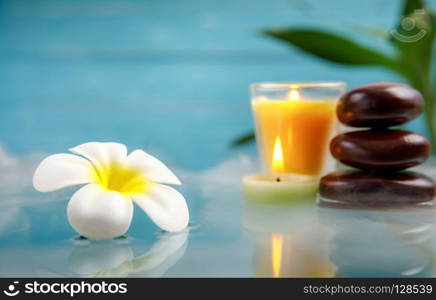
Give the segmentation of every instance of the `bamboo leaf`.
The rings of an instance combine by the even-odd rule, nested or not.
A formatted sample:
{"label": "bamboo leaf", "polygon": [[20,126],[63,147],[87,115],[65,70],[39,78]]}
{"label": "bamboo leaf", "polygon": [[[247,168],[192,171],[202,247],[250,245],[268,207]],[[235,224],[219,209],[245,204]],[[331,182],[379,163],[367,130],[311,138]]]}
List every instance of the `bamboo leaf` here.
{"label": "bamboo leaf", "polygon": [[292,45],[305,52],[329,61],[341,64],[350,65],[377,65],[391,68],[395,62],[389,57],[382,53],[359,44],[356,42],[341,36],[331,33],[307,29],[296,29],[292,28],[290,29],[272,30],[264,31],[265,34],[269,36]]}
{"label": "bamboo leaf", "polygon": [[405,0],[402,14],[395,29],[390,31],[391,35],[389,40],[398,51],[396,59],[400,68],[401,73],[410,80],[415,87],[421,90],[428,84],[423,82],[422,76],[426,77],[431,63],[433,42],[435,37],[435,23],[434,17],[421,0]]}

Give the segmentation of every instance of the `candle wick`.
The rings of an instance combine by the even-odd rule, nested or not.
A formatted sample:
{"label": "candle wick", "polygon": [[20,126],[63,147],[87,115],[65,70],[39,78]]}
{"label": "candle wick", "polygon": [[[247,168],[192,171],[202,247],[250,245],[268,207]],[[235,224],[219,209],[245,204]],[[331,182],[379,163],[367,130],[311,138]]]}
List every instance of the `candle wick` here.
{"label": "candle wick", "polygon": [[278,182],[282,181],[281,180],[280,177],[277,177],[276,180]]}

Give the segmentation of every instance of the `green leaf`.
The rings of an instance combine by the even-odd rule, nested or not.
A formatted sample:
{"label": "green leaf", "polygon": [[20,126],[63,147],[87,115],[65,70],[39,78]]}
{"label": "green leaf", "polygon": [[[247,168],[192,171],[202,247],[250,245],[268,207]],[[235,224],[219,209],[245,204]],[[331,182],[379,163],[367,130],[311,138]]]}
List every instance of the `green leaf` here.
{"label": "green leaf", "polygon": [[422,91],[428,83],[429,68],[431,63],[433,42],[435,37],[434,22],[434,17],[421,0],[405,0],[402,14],[395,29],[390,31],[391,35],[389,40],[397,50],[397,57],[395,58],[399,67],[398,69],[414,86]]}
{"label": "green leaf", "polygon": [[406,16],[418,9],[422,9],[422,8],[424,5],[422,1],[420,0],[405,0],[404,2],[403,9],[403,13],[402,11],[403,16]]}
{"label": "green leaf", "polygon": [[436,111],[436,105],[433,92],[433,88],[434,83],[431,78],[432,74],[431,66],[434,53],[433,48],[436,31],[435,17],[422,1],[418,0],[405,0],[402,13],[395,29],[391,31],[391,36],[389,40],[398,52],[395,58],[397,62],[399,72],[416,88],[423,94],[425,101],[425,112],[427,124],[431,134],[433,144],[436,145],[436,125],[435,121]]}
{"label": "green leaf", "polygon": [[392,59],[382,53],[359,44],[356,42],[332,33],[325,32],[308,29],[282,29],[280,30],[272,30],[264,31],[265,34],[269,36],[292,45],[305,52],[329,61],[341,64],[350,65],[376,65],[388,67],[392,67],[393,62]]}
{"label": "green leaf", "polygon": [[255,136],[254,132],[251,132],[244,134],[232,141],[231,146],[234,147],[241,146],[252,142],[255,140]]}

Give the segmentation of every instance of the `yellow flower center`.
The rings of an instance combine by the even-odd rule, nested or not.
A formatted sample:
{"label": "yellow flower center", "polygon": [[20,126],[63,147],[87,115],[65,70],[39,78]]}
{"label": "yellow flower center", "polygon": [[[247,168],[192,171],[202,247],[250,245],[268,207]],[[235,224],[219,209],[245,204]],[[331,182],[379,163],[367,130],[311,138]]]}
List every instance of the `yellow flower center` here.
{"label": "yellow flower center", "polygon": [[127,194],[143,193],[146,192],[151,182],[145,178],[138,170],[132,168],[128,168],[123,165],[113,163],[108,166],[100,167],[95,167],[93,171],[93,175],[95,182],[101,185],[104,189],[116,191],[120,193]]}

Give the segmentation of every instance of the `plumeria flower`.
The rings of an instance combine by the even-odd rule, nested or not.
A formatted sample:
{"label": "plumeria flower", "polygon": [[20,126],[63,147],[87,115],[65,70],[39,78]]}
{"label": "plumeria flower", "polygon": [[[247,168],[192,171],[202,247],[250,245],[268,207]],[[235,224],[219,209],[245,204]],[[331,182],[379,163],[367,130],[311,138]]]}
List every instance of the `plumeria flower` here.
{"label": "plumeria flower", "polygon": [[68,150],[75,154],[56,154],[49,156],[42,161],[34,173],[33,182],[35,189],[42,192],[48,192],[75,185],[86,184],[74,193],[68,204],[67,211],[68,220],[73,228],[82,235],[94,239],[107,239],[123,235],[129,228],[133,213],[133,201],[137,204],[151,219],[158,227],[170,232],[182,231],[187,225],[189,220],[189,211],[184,197],[176,190],[163,184],[181,185],[179,179],[159,160],[141,150],[136,150],[127,155],[127,149],[125,145],[117,143],[88,142]]}

